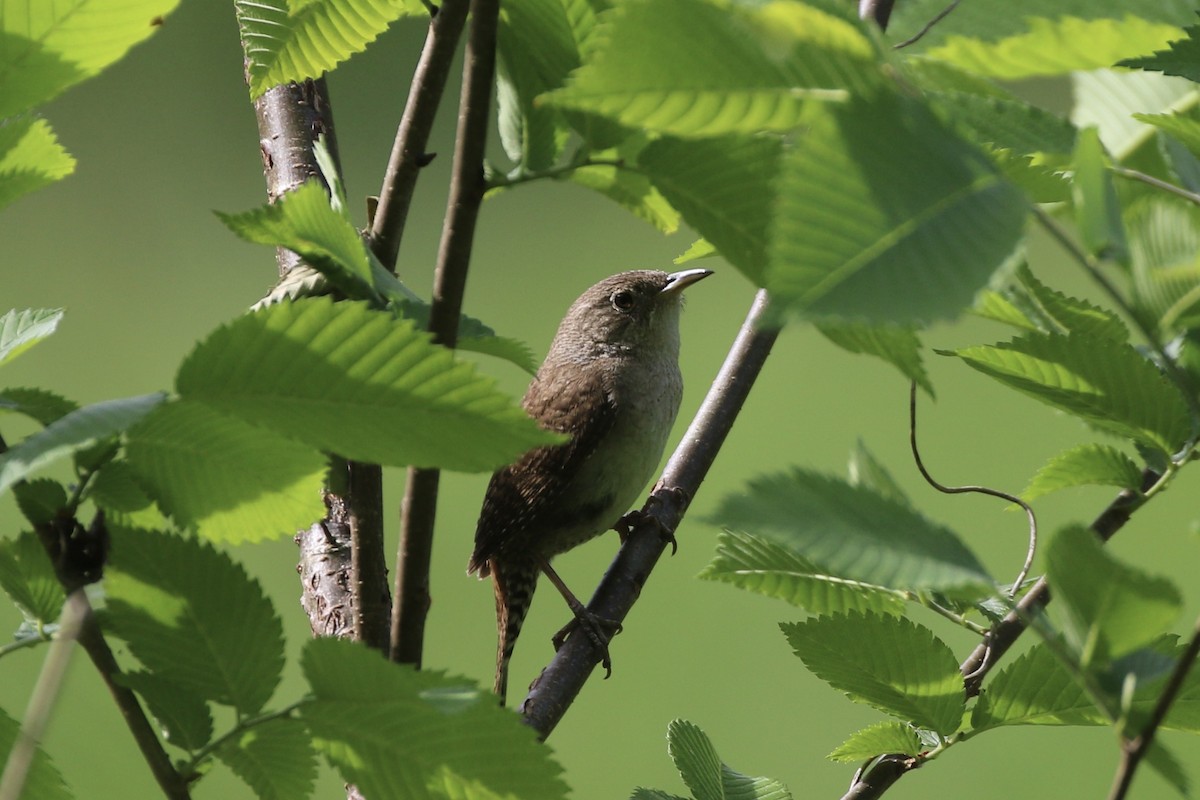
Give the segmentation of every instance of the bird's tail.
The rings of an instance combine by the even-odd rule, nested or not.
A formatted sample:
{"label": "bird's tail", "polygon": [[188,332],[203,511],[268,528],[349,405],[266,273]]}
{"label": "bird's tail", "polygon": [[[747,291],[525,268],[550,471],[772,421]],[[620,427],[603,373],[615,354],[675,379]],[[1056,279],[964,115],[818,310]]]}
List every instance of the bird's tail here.
{"label": "bird's tail", "polygon": [[489,565],[494,588],[496,605],[498,638],[494,691],[499,698],[501,706],[505,704],[509,663],[524,620],[528,612],[537,583],[538,567],[532,564],[509,563],[493,560]]}

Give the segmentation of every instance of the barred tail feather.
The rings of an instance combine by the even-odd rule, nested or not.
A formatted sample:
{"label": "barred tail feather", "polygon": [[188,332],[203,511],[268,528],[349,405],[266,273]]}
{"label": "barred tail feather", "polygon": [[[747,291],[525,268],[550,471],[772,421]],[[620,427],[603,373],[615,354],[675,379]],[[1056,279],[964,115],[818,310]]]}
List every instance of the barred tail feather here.
{"label": "barred tail feather", "polygon": [[536,586],[539,572],[536,565],[507,563],[492,559],[489,565],[494,587],[497,617],[498,642],[494,692],[499,697],[501,706],[505,704],[508,678],[508,667],[522,626],[529,609]]}

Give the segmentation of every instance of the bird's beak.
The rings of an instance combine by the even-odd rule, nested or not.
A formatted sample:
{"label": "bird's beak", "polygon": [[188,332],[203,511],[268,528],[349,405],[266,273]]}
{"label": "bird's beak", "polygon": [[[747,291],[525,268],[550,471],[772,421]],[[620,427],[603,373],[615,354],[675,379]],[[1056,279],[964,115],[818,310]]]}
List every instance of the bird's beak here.
{"label": "bird's beak", "polygon": [[703,269],[690,269],[671,273],[668,277],[667,283],[661,291],[661,293],[674,294],[712,274],[713,270]]}

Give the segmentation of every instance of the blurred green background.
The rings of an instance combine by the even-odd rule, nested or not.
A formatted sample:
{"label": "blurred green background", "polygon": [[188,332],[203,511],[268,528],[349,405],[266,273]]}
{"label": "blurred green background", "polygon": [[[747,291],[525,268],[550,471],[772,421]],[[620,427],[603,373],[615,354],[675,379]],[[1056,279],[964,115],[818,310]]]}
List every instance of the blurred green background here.
{"label": "blurred green background", "polygon": [[[172,15],[158,34],[104,74],[74,89],[42,110],[79,164],[76,174],[0,213],[0,307],[66,307],[61,332],[5,370],[5,386],[41,385],[85,403],[169,388],[177,364],[198,339],[257,300],[275,281],[273,252],[236,240],[210,212],[250,209],[264,200],[256,127],[241,75],[241,55],[231,3],[189,2]],[[786,330],[679,535],[680,554],[662,562],[613,647],[613,678],[591,681],[550,740],[577,799],[626,797],[638,785],[684,792],[665,750],[666,724],[685,717],[705,729],[731,767],[784,780],[797,797],[839,797],[854,769],[823,760],[852,731],[880,719],[873,710],[850,703],[802,668],[776,626],[801,615],[792,607],[694,577],[713,555],[716,530],[700,521],[721,497],[758,473],[796,464],[841,474],[859,437],[886,463],[924,512],[954,528],[1000,577],[1014,576],[1026,549],[1024,519],[989,498],[938,496],[921,482],[907,452],[907,384],[883,363],[841,352],[806,327]],[[603,199],[567,185],[543,181],[489,200],[483,209],[465,310],[543,353],[564,310],[579,292],[603,276],[632,267],[665,268],[694,238],[686,231],[666,238]],[[1072,444],[1097,438],[1073,420],[1004,390],[958,363],[929,354],[938,402],[922,401],[922,445],[929,468],[945,483],[981,483],[1017,492],[1046,459]],[[1114,737],[1106,729],[1024,729],[999,730],[953,751],[896,786],[888,797],[1010,797],[1095,798],[1107,791],[1116,757]],[[490,684],[495,638],[491,588],[464,575],[486,474],[444,477],[435,554],[426,665]],[[408,20],[329,78],[350,197],[376,194],[425,26]],[[45,743],[80,798],[154,797],[158,792],[86,658],[77,653]],[[754,288],[732,268],[714,261],[718,274],[691,291],[683,323],[685,394],[677,438],[717,370],[751,300]],[[1112,544],[1118,554],[1183,586],[1190,620],[1200,609],[1195,576],[1197,477],[1186,474],[1178,488],[1143,512]],[[444,207],[453,125],[453,104],[447,101],[431,148],[441,154],[424,173],[401,257],[401,277],[426,296]],[[293,656],[310,634],[298,601],[295,546],[285,536],[278,542],[235,549],[277,603]],[[566,620],[566,608],[543,588],[512,663],[515,695],[552,655],[548,637]],[[19,718],[45,648],[19,652],[0,661],[0,707]],[[576,592],[587,597],[616,549],[612,535],[561,558],[560,571]],[[1039,502],[1043,530],[1094,516],[1112,497],[1106,490],[1074,490]],[[1034,271],[1058,288],[1092,295],[1089,285],[1042,242],[1033,243]],[[994,325],[967,319],[926,334],[930,346],[953,347],[1008,336]],[[198,798],[251,796],[243,785],[219,767],[195,792]],[[1168,732],[1164,741],[1200,777],[1200,743]],[[501,361],[481,364],[518,397],[528,377]],[[9,497],[0,502],[0,536],[13,536],[21,524]],[[1136,797],[1166,796],[1167,786],[1147,770],[1138,778]],[[964,654],[971,641],[933,616],[922,618]],[[393,541],[403,474],[386,475]],[[302,690],[293,658],[276,698],[285,703]],[[1062,107],[1066,102],[1066,83],[1023,87]],[[316,797],[341,797],[338,778],[324,768]],[[15,630],[20,618],[3,604],[0,630]],[[5,419],[9,442],[28,432]]]}

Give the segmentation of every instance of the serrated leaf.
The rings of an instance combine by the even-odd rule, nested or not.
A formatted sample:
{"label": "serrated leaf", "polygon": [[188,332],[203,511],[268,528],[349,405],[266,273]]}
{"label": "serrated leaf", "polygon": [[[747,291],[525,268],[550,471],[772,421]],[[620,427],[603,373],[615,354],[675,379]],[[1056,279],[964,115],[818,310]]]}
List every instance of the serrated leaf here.
{"label": "serrated leaf", "polygon": [[1175,452],[1189,436],[1191,431],[1186,405],[1178,390],[1161,375],[1155,366],[1128,344],[1094,337],[1030,334],[991,346],[976,346],[944,354],[955,355],[977,370],[1036,399],[1071,413],[1098,429],[1129,438],[1168,455]]}
{"label": "serrated leaf", "polygon": [[1085,444],[1065,451],[1054,457],[1037,471],[1022,494],[1022,498],[1028,501],[1061,489],[1089,485],[1113,486],[1138,492],[1142,484],[1141,469],[1130,457],[1114,447],[1098,444]]}
{"label": "serrated leaf", "polygon": [[1047,579],[1055,595],[1056,607],[1065,609],[1065,634],[1080,654],[1083,666],[1105,662],[1126,654],[1154,640],[1176,620],[1182,608],[1182,598],[1177,588],[1167,579],[1150,575],[1120,562],[1104,549],[1095,534],[1082,526],[1074,525],[1060,530],[1049,543],[1046,555]]}
{"label": "serrated leaf", "polygon": [[865,488],[871,490],[885,498],[906,505],[911,505],[910,499],[889,471],[866,446],[860,437],[850,456],[848,467],[848,483],[852,486]]}
{"label": "serrated leaf", "polygon": [[251,97],[256,98],[275,85],[317,77],[366,47],[395,20],[404,15],[425,13],[424,7],[415,0],[309,0],[303,3],[289,3],[285,0],[235,0],[235,6],[246,62],[246,69]]}
{"label": "serrated leaf", "polygon": [[204,699],[231,706],[244,715],[255,715],[266,703],[279,681],[284,660],[282,624],[258,582],[247,575],[243,567],[207,543],[195,539],[149,531],[113,529],[110,563],[106,573],[107,602],[106,629],[128,643],[130,651],[153,673]]}
{"label": "serrated leaf", "polygon": [[131,689],[141,696],[160,727],[164,739],[172,745],[194,753],[209,743],[213,735],[213,721],[208,705],[202,697],[158,674],[145,671],[124,672],[116,677],[118,683]]}
{"label": "serrated leaf", "polygon": [[35,625],[43,625],[55,622],[59,618],[65,598],[65,593],[44,548],[33,532],[25,531],[12,539],[0,540],[0,587],[18,607],[28,622]]}
{"label": "serrated leaf", "polygon": [[9,488],[12,484],[61,459],[92,446],[102,439],[121,433],[137,422],[165,399],[164,393],[146,395],[97,403],[72,412],[12,447],[0,456],[0,493]]}
{"label": "serrated leaf", "polygon": [[594,113],[614,119],[625,126],[680,136],[710,136],[767,130],[784,131],[797,126],[806,97],[840,98],[845,90],[864,91],[880,83],[879,55],[873,43],[856,22],[803,3],[770,2],[754,7],[702,0],[637,0],[616,5],[597,32],[593,53],[563,87],[541,98],[550,105]]}
{"label": "serrated leaf", "polygon": [[271,204],[240,214],[216,213],[222,222],[241,238],[254,243],[283,247],[295,252],[350,298],[371,300],[382,306],[382,298],[375,288],[366,246],[361,236],[346,216],[331,208],[329,196],[320,180],[310,179]]}
{"label": "serrated leaf", "polygon": [[904,598],[902,594],[867,584],[829,575],[792,551],[765,538],[744,532],[724,531],[718,534],[716,557],[697,576],[709,580],[719,580],[759,594],[780,599],[814,613],[838,613],[852,610],[899,614],[903,612]]}
{"label": "serrated leaf", "polygon": [[1194,207],[1158,200],[1140,202],[1127,216],[1127,220],[1132,267],[1132,295],[1137,314],[1147,325],[1163,332],[1168,339],[1178,331],[1195,327],[1200,313],[1200,213]]}
{"label": "serrated leaf", "polygon": [[1078,298],[1068,296],[1048,287],[1036,278],[1026,264],[1022,264],[1017,271],[1017,277],[1022,288],[1027,291],[1026,299],[1030,302],[1036,302],[1042,314],[1041,319],[1058,326],[1054,328],[1048,328],[1046,332],[1060,332],[1086,336],[1096,336],[1118,342],[1128,341],[1130,331],[1113,312]]}
{"label": "serrated leaf", "polygon": [[973,140],[991,145],[996,148],[1023,155],[1044,154],[1068,155],[1074,150],[1076,131],[1069,121],[1011,95],[983,94],[971,91],[950,91],[942,90],[927,95],[935,111],[968,134]]}
{"label": "serrated leaf", "polygon": [[668,750],[683,780],[697,800],[791,800],[792,794],[778,781],[763,777],[752,777],[733,770],[722,762],[712,742],[699,727],[685,720],[675,719],[668,725]]}
{"label": "serrated leaf", "polygon": [[237,737],[226,740],[215,751],[215,755],[252,788],[259,800],[297,800],[311,796],[317,774],[317,755],[306,726],[298,720],[290,718],[276,718],[254,726]]}
{"label": "serrated leaf", "polygon": [[559,436],[540,430],[511,399],[496,390],[493,380],[479,376],[472,364],[456,360],[451,350],[432,344],[428,334],[415,330],[413,324],[359,303],[334,303],[324,297],[280,303],[243,317],[213,333],[188,356],[175,379],[180,394],[305,443],[356,460],[391,465],[410,465],[470,471],[492,470],[534,446],[560,442]]}
{"label": "serrated leaf", "polygon": [[[43,119],[26,118],[8,120],[0,128],[0,209],[22,196],[62,179],[74,171],[76,161],[59,143],[48,122]],[[0,86],[5,82],[0,73]],[[4,360],[0,354],[0,364]]]}
{"label": "serrated leaf", "polygon": [[[481,353],[506,360],[532,375],[536,373],[538,365],[528,345],[516,339],[500,336],[489,326],[478,319],[465,315],[460,315],[457,340],[455,346],[456,350]],[[399,310],[404,318],[413,320],[419,329],[428,329],[431,308],[428,303],[410,299],[393,303],[394,307]]]}
{"label": "serrated leaf", "polygon": [[10,361],[35,344],[53,334],[64,313],[62,309],[26,309],[18,311],[14,309],[0,316],[0,364]]}
{"label": "serrated leaf", "polygon": [[1016,302],[1009,292],[1002,292],[991,290],[986,290],[980,294],[975,305],[972,310],[978,316],[1015,327],[1022,330],[1038,332],[1045,330],[1031,318],[1022,306]]}
{"label": "serrated leaf", "polygon": [[16,412],[32,418],[44,426],[48,425],[78,408],[76,403],[52,392],[38,388],[7,388],[0,391],[0,412]]}
{"label": "serrated leaf", "polygon": [[886,713],[935,731],[944,736],[956,731],[961,723],[965,696],[957,661],[949,647],[929,630],[902,617],[851,613],[844,615],[822,616],[798,623],[784,623],[780,626],[796,653],[812,672],[855,702],[864,703]]}
{"label": "serrated leaf", "polygon": [[272,431],[215,411],[201,403],[185,401],[165,403],[127,432],[126,461],[141,485],[181,527],[192,528],[209,540],[238,543],[291,535],[325,515],[321,493],[327,461],[318,451]]}
{"label": "serrated leaf", "polygon": [[602,165],[589,165],[569,172],[567,181],[592,189],[614,201],[644,221],[666,234],[675,232],[679,228],[680,215],[662,195],[646,175],[614,166]]}
{"label": "serrated leaf", "polygon": [[725,259],[756,283],[760,283],[767,260],[767,240],[775,195],[774,187],[783,146],[779,139],[768,137],[730,136],[699,140],[689,140],[665,136],[650,143],[638,156],[639,167],[688,224],[718,250]]}
{"label": "serrated leaf", "polygon": [[925,749],[920,739],[911,726],[896,721],[884,721],[855,732],[826,757],[830,760],[843,763],[860,763],[879,755],[895,753],[909,755],[917,755]]}
{"label": "serrated leaf", "polygon": [[957,136],[917,101],[879,94],[836,107],[812,107],[806,119],[810,124],[802,140],[785,154],[777,186],[779,201],[773,212],[775,223],[765,284],[779,304],[809,318],[848,320],[873,324],[907,325],[954,317],[964,310],[1019,244],[1027,211],[1021,192],[1005,180],[972,145]]}
{"label": "serrated leaf", "polygon": [[116,460],[107,464],[97,474],[89,486],[87,497],[106,513],[109,520],[120,527],[152,529],[169,527],[166,517],[160,512],[137,478],[135,473],[125,460]]}
{"label": "serrated leaf", "polygon": [[684,798],[678,795],[671,794],[660,790],[650,789],[643,787],[638,787],[631,795],[630,800],[690,800],[690,798]]}
{"label": "serrated leaf", "polygon": [[[1105,725],[1107,720],[1087,694],[1048,647],[1040,643],[1003,668],[992,678],[972,714],[972,727],[979,730],[1006,725]],[[1156,705],[1165,676],[1183,652],[1183,648],[1173,645],[1174,637],[1164,637],[1155,642],[1151,649],[1156,655],[1168,655],[1167,664],[1152,669],[1150,674],[1137,682],[1130,710],[1135,719],[1144,719]],[[1200,731],[1200,675],[1191,670],[1164,724],[1166,728],[1194,732]],[[1125,670],[1118,670],[1108,682],[1118,689],[1123,682]]]}
{"label": "serrated leaf", "polygon": [[673,259],[673,263],[677,265],[684,264],[693,261],[717,255],[716,248],[709,242],[705,239],[701,238],[693,242],[685,252]]}
{"label": "serrated leaf", "polygon": [[1102,144],[1117,162],[1124,162],[1152,139],[1153,129],[1135,118],[1133,114],[1168,111],[1194,91],[1194,84],[1182,79],[1152,73],[1100,69],[1087,72],[1075,72],[1071,74],[1072,92],[1075,102],[1070,117],[1076,128],[1097,127]]}
{"label": "serrated leaf", "polygon": [[70,0],[56,3],[6,3],[0,18],[0,35],[5,41],[0,51],[0,118],[8,117],[50,100],[68,87],[96,74],[120,58],[134,45],[153,34],[159,27],[153,23],[174,9],[179,0]]}
{"label": "serrated leaf", "polygon": [[35,527],[49,523],[59,512],[67,507],[68,499],[65,488],[59,483],[51,479],[36,479],[16,483],[13,488],[15,498],[23,516]]}
{"label": "serrated leaf", "polygon": [[568,793],[549,749],[537,742],[535,732],[496,704],[493,695],[479,691],[465,679],[393,664],[361,644],[331,639],[316,639],[306,644],[300,661],[314,696],[299,709],[317,747],[366,797],[444,798],[438,786],[452,783],[500,796],[562,798]]}
{"label": "serrated leaf", "polygon": [[[1049,6],[1036,0],[1006,0],[1001,14],[993,4],[962,4],[907,51],[948,62],[981,75],[1010,80],[1036,76],[1064,74],[1071,71],[1107,67],[1119,59],[1151,51],[1178,35],[1178,27],[1194,19],[1188,0],[1123,0],[1119,4],[1097,3],[1092,0],[1064,0]],[[898,6],[888,31],[897,42],[912,36],[947,5],[939,0],[918,0]]]}
{"label": "serrated leaf", "polygon": [[934,391],[921,357],[922,344],[915,329],[911,327],[863,325],[855,323],[830,321],[817,323],[817,329],[834,344],[852,353],[872,355],[881,359],[895,367],[908,379],[917,383],[930,397],[934,397]]}
{"label": "serrated leaf", "polygon": [[1111,259],[1127,265],[1129,257],[1121,217],[1121,208],[1109,173],[1104,151],[1096,128],[1087,128],[1079,133],[1072,164],[1074,175],[1072,191],[1076,222],[1084,245],[1091,254],[1101,259]]}
{"label": "serrated leaf", "polygon": [[[37,746],[34,751],[28,774],[20,797],[41,800],[71,800],[74,796],[67,786],[60,772],[50,757],[41,747]],[[8,758],[19,736],[20,723],[0,709],[0,763],[8,763]]]}
{"label": "serrated leaf", "polygon": [[1173,39],[1165,50],[1158,50],[1148,56],[1124,59],[1118,62],[1116,66],[1161,72],[1166,74],[1184,77],[1194,82],[1200,82],[1200,26],[1192,25],[1184,28],[1185,37]]}
{"label": "serrated leaf", "polygon": [[755,478],[744,493],[725,497],[709,522],[761,536],[820,567],[835,576],[900,591],[942,591],[973,596],[986,594],[994,583],[977,559],[950,530],[931,522],[906,505],[863,487],[854,487],[839,479],[795,468],[789,472]]}

